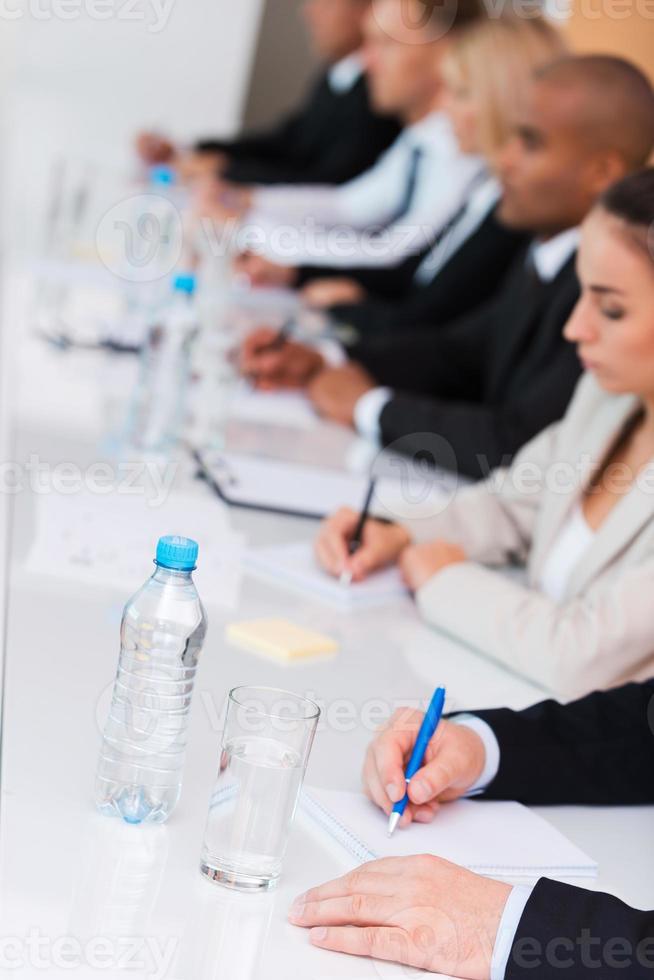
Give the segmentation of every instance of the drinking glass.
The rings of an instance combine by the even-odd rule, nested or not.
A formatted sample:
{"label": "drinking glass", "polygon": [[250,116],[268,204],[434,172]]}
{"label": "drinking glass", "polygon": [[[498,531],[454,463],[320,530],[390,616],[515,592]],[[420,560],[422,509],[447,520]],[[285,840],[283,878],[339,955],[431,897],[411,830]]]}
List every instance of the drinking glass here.
{"label": "drinking glass", "polygon": [[260,687],[237,687],[229,693],[218,778],[210,803],[201,860],[201,873],[211,880],[241,890],[265,890],[273,888],[279,879],[283,859],[320,713],[319,707],[310,700],[282,690]]}

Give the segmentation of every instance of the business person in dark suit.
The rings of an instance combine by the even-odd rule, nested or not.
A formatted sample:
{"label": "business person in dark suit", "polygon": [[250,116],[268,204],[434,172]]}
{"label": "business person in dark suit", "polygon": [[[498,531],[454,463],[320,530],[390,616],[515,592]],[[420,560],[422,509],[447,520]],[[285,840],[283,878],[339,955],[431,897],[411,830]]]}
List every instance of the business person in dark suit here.
{"label": "business person in dark suit", "polygon": [[308,182],[340,184],[367,170],[399,134],[399,125],[393,118],[376,113],[371,107],[360,49],[362,42],[362,25],[371,0],[305,0],[302,10],[313,47],[327,67],[311,89],[304,103],[291,115],[269,129],[246,134],[233,140],[206,139],[199,142],[189,151],[179,150],[167,139],[151,133],[141,134],[136,142],[140,156],[147,163],[175,162],[186,176],[194,176],[206,172],[220,171],[226,181],[265,184]]}
{"label": "business person in dark suit", "polygon": [[327,309],[336,322],[355,328],[358,336],[381,337],[398,329],[443,323],[476,308],[493,293],[520,248],[527,244],[528,235],[501,225],[495,213],[501,190],[493,171],[494,160],[509,136],[521,94],[535,70],[559,58],[567,51],[560,32],[545,19],[504,16],[500,18],[481,18],[456,37],[443,62],[444,93],[441,102],[450,119],[461,153],[485,157],[491,167],[474,185],[465,203],[425,251],[411,255],[400,264],[382,269],[336,269],[272,267],[259,255],[244,256],[238,263],[239,270],[249,276],[253,284],[302,286],[301,297],[308,305]]}
{"label": "business person in dark suit", "polygon": [[[291,923],[311,929],[311,943],[322,948],[405,963],[412,966],[471,980],[554,980],[563,976],[609,980],[654,977],[654,911],[637,911],[612,896],[541,878],[533,888],[511,885],[477,875],[433,856],[421,856],[373,861],[345,877],[313,889],[297,899],[290,912]],[[436,850],[439,806],[475,792],[487,800],[520,800],[526,804],[638,805],[654,803],[654,681],[593,694],[568,706],[549,701],[518,713],[503,708],[445,720],[429,746],[424,765],[408,786],[410,802],[402,822],[433,822]],[[388,814],[405,792],[404,772],[423,713],[401,708],[368,749],[363,776],[366,794]]]}
{"label": "business person in dark suit", "polygon": [[275,352],[265,348],[273,332],[262,329],[247,338],[242,351],[243,370],[263,387],[304,386],[320,413],[409,454],[426,453],[432,461],[477,479],[509,460],[529,439],[564,414],[581,369],[576,353],[563,338],[563,328],[578,299],[575,259],[579,225],[600,194],[616,180],[645,163],[654,142],[654,92],[641,71],[619,59],[601,56],[566,57],[538,74],[516,133],[501,155],[499,167],[502,181],[501,220],[512,227],[530,229],[537,236],[525,254],[519,256],[495,298],[479,310],[434,331],[403,332],[383,342],[364,342],[353,348],[349,364],[328,367],[335,354],[291,342]]}

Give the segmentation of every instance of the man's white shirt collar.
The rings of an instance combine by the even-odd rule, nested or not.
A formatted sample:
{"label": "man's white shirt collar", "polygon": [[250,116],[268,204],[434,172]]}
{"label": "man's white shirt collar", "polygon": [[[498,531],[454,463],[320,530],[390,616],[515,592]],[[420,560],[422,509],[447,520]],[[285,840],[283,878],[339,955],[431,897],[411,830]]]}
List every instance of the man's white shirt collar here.
{"label": "man's white shirt collar", "polygon": [[532,245],[530,255],[539,276],[544,282],[552,282],[579,246],[580,235],[580,228],[571,228],[544,242],[537,241]]}
{"label": "man's white shirt collar", "polygon": [[356,51],[345,57],[331,66],[328,72],[328,79],[331,90],[336,94],[344,94],[352,89],[363,73],[364,67],[362,56],[360,51]]}

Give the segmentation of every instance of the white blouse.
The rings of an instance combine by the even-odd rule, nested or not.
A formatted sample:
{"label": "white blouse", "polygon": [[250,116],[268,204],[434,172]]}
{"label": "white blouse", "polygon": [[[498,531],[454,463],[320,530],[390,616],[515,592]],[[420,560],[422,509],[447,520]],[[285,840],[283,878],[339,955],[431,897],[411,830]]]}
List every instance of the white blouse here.
{"label": "white blouse", "polygon": [[541,591],[557,603],[563,601],[572,572],[594,540],[595,532],[588,524],[583,513],[581,502],[579,502],[572,511],[553,543],[542,570],[539,583]]}

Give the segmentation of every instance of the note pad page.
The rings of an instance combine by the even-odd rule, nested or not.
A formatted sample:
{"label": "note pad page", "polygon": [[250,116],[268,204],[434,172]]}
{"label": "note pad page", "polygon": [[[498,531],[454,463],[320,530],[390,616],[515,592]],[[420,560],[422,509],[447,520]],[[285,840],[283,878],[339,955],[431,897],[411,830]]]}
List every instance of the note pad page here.
{"label": "note pad page", "polygon": [[403,856],[431,853],[481,874],[509,877],[594,877],[597,873],[597,864],[545,820],[521,804],[510,802],[462,800],[443,806],[431,825],[415,824],[405,829],[396,831],[392,838],[387,837],[387,817],[362,794],[310,789],[306,793],[318,806],[309,805],[307,812],[320,823],[324,830],[340,842],[358,860],[368,860],[374,857]]}

